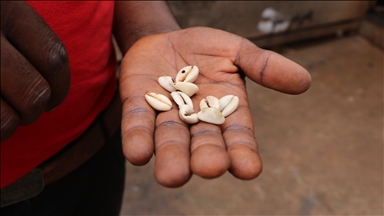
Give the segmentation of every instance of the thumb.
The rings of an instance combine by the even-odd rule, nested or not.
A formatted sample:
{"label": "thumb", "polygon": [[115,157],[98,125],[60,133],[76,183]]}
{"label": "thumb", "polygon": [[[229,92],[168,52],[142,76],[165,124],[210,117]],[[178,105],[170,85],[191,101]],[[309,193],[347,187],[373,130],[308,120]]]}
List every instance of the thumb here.
{"label": "thumb", "polygon": [[307,70],[298,64],[273,51],[265,50],[258,47],[250,41],[246,39],[244,39],[240,48],[237,54],[237,58],[234,64],[240,67],[247,77],[259,84],[265,87],[273,89],[284,93],[293,94],[299,94],[304,92],[311,86],[311,77]]}

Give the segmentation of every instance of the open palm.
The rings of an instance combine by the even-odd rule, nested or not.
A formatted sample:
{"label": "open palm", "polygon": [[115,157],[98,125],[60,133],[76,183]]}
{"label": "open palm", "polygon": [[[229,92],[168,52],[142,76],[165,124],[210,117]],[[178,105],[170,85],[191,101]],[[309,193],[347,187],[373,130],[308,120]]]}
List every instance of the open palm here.
{"label": "open palm", "polygon": [[[205,178],[216,178],[228,170],[236,177],[242,179],[252,179],[258,176],[263,168],[254,134],[253,122],[250,110],[245,86],[244,75],[263,86],[287,93],[294,94],[302,93],[309,88],[311,79],[307,71],[297,64],[276,53],[261,49],[242,37],[219,30],[203,27],[196,27],[164,34],[159,34],[145,37],[136,42],[125,55],[121,65],[120,78],[120,93],[123,104],[122,134],[124,155],[132,164],[139,165],[147,164],[155,151],[156,156],[155,165],[155,177],[160,184],[169,187],[177,187],[186,183],[194,173]],[[177,104],[168,112],[157,112],[144,100],[144,95],[149,92],[161,93],[170,97],[169,93],[160,86],[157,82],[158,77],[167,75],[174,77],[181,68],[188,65],[197,65],[201,73],[194,83],[199,86],[199,91],[192,97],[195,112],[199,111],[199,101],[209,95],[219,98],[230,94],[238,96],[240,100],[238,109],[228,117],[223,125],[215,125],[203,122],[192,125],[188,125],[179,118]]]}

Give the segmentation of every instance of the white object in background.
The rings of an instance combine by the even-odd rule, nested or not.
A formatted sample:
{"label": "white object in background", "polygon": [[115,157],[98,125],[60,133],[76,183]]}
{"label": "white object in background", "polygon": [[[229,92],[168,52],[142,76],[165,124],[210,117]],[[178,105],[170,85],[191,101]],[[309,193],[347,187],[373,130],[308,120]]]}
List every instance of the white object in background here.
{"label": "white object in background", "polygon": [[275,10],[276,9],[270,8],[266,8],[262,11],[261,16],[262,18],[271,20],[272,21],[278,21],[283,20],[285,19],[284,15]]}
{"label": "white object in background", "polygon": [[290,19],[272,8],[266,8],[262,11],[261,16],[263,20],[259,21],[257,26],[259,30],[260,31],[264,33],[276,33],[285,31],[289,28],[290,24]]}

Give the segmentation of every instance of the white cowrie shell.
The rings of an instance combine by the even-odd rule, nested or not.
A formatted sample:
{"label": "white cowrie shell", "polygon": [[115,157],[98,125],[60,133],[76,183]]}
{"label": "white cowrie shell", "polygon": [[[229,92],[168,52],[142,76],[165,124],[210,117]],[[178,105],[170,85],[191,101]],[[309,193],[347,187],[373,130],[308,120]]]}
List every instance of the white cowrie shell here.
{"label": "white cowrie shell", "polygon": [[180,91],[184,93],[190,97],[194,95],[198,90],[199,89],[198,86],[192,83],[186,82],[176,82],[174,85],[175,89]]}
{"label": "white cowrie shell", "polygon": [[220,98],[219,103],[220,101],[220,108],[219,110],[221,111],[230,103],[234,96],[235,95],[225,95],[227,96],[222,96],[224,97]]}
{"label": "white cowrie shell", "polygon": [[200,110],[201,110],[206,107],[209,107],[214,108],[219,110],[220,106],[220,100],[213,96],[207,96],[206,99],[202,99],[200,102]]}
{"label": "white cowrie shell", "polygon": [[176,78],[176,82],[193,82],[196,80],[198,76],[199,70],[197,66],[185,66],[177,73]]}
{"label": "white cowrie shell", "polygon": [[183,105],[188,105],[193,108],[193,103],[190,97],[184,93],[179,91],[174,91],[176,92],[171,92],[171,95],[173,99],[180,108]]}
{"label": "white cowrie shell", "polygon": [[207,102],[209,107],[214,108],[219,110],[220,108],[220,103],[219,99],[213,96],[207,96],[206,99]]}
{"label": "white cowrie shell", "polygon": [[200,105],[200,110],[204,109],[205,108],[209,107],[208,104],[207,100],[206,99],[202,99],[200,102],[199,107]]}
{"label": "white cowrie shell", "polygon": [[186,105],[182,105],[178,108],[180,108],[179,113],[179,117],[184,121],[187,123],[192,124],[197,123],[199,120],[196,113],[194,113],[194,111],[192,107],[188,105],[184,104]]}
{"label": "white cowrie shell", "polygon": [[221,112],[217,109],[208,107],[206,107],[197,113],[197,115],[199,120],[210,123],[215,124],[223,124],[225,121],[225,119]]}
{"label": "white cowrie shell", "polygon": [[156,110],[161,111],[167,111],[171,109],[172,107],[172,102],[165,96],[164,95],[151,92],[149,94],[148,92],[145,96],[146,101]]}
{"label": "white cowrie shell", "polygon": [[173,92],[177,90],[174,87],[174,82],[171,76],[162,76],[158,78],[158,82],[160,85],[161,86],[165,89],[170,92]]}
{"label": "white cowrie shell", "polygon": [[239,99],[237,96],[231,95],[226,95],[220,99],[220,110],[222,113],[224,117],[226,117],[234,112],[237,108],[239,103]]}

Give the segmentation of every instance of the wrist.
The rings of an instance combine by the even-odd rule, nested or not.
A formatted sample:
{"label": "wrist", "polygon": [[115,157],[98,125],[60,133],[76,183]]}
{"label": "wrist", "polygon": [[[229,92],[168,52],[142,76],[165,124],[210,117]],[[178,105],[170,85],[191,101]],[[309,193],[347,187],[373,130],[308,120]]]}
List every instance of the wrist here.
{"label": "wrist", "polygon": [[172,32],[181,29],[176,21],[167,5],[164,1],[143,2],[129,1],[122,1],[124,2],[117,1],[115,4],[115,14],[113,28],[113,32],[117,42],[121,50],[121,52],[125,54],[128,49],[138,40],[146,36],[156,34]]}
{"label": "wrist", "polygon": [[158,34],[162,34],[171,32],[176,31],[181,29],[178,25],[172,26],[174,25],[167,25],[159,26],[161,25],[151,26],[151,24],[148,24],[147,26],[140,28],[132,29],[132,30],[128,38],[127,45],[125,46],[128,46],[127,50],[137,41],[142,38],[148,36]]}

